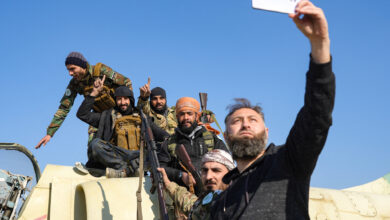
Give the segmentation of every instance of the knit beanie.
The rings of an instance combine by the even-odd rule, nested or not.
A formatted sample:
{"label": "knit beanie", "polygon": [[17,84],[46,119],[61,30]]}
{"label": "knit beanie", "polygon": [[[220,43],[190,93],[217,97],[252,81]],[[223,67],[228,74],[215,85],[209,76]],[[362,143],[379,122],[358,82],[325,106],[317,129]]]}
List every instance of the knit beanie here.
{"label": "knit beanie", "polygon": [[131,105],[134,106],[134,103],[135,101],[133,93],[128,87],[124,86],[119,86],[121,87],[116,88],[114,95],[116,97],[121,96],[125,97],[129,97],[130,101],[131,101]]}
{"label": "knit beanie", "polygon": [[75,65],[85,69],[87,68],[87,61],[81,53],[77,52],[71,52],[67,57],[65,61],[65,65]]}
{"label": "knit beanie", "polygon": [[159,87],[156,87],[151,90],[151,94],[150,97],[153,98],[155,96],[161,96],[162,98],[166,98],[166,92],[163,88]]}

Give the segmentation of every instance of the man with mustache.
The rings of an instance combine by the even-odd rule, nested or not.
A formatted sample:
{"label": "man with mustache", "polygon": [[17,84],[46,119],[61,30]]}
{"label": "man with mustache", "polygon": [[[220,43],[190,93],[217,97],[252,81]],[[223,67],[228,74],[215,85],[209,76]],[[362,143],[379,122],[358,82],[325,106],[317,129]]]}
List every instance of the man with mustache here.
{"label": "man with mustache", "polygon": [[[138,108],[142,108],[145,114],[150,116],[155,124],[170,134],[173,134],[175,129],[177,126],[177,122],[175,114],[175,110],[172,106],[171,108],[167,107],[166,92],[163,88],[156,87],[150,90],[150,84],[151,80],[148,77],[148,83],[140,88],[140,96],[137,104]],[[150,101],[148,102],[149,97],[150,97]]]}
{"label": "man with mustache", "polygon": [[[138,171],[139,159],[138,159],[141,141],[141,119],[137,109],[134,106],[134,98],[133,93],[127,86],[120,86],[115,91],[115,96],[116,106],[101,113],[91,111],[96,97],[103,89],[105,77],[102,80],[96,79],[93,90],[89,96],[86,96],[77,113],[77,117],[90,125],[98,128],[95,138],[90,143],[88,149],[88,157],[87,168],[102,169],[106,171],[105,173],[108,178],[135,176],[139,175]],[[162,141],[169,135],[151,122],[151,127],[157,141]]]}
{"label": "man with mustache", "polygon": [[194,194],[188,191],[187,188],[180,186],[174,182],[170,181],[163,167],[158,169],[163,175],[163,179],[166,190],[180,211],[191,219],[200,220],[209,219],[210,209],[210,205],[213,198],[219,194],[219,193],[227,188],[227,184],[223,183],[222,180],[223,176],[235,167],[232,157],[228,152],[220,149],[215,149],[208,152],[202,157],[201,172],[201,178],[204,188],[204,192],[198,197]]}
{"label": "man with mustache", "polygon": [[174,134],[170,136],[168,140],[163,143],[161,151],[158,156],[159,156],[160,165],[165,169],[169,179],[183,186],[188,186],[195,183],[194,179],[190,178],[183,167],[181,166],[177,157],[175,151],[177,145],[183,144],[194,166],[198,170],[200,171],[201,159],[204,154],[213,149],[221,149],[227,151],[228,150],[222,140],[212,132],[207,130],[204,126],[198,125],[201,112],[200,111],[200,104],[196,99],[189,97],[184,97],[177,100],[176,107],[176,117],[179,124]]}
{"label": "man with mustache", "polygon": [[[77,94],[81,94],[85,97],[89,95],[92,91],[94,81],[98,78],[102,79],[103,75],[107,78],[104,83],[104,91],[100,93],[96,98],[95,96],[96,101],[93,107],[95,112],[101,112],[115,106],[115,102],[112,97],[114,89],[120,86],[125,86],[132,90],[132,84],[131,80],[107,66],[101,63],[97,63],[96,65],[90,65],[81,53],[77,52],[71,52],[67,57],[65,61],[65,65],[71,77],[72,77],[60,102],[60,105],[51,122],[47,130],[47,134],[38,143],[35,148],[38,149],[43,145],[44,146],[49,142],[55,133],[60,127],[66,118],[72,107]],[[93,135],[97,129],[93,127],[89,127],[88,134],[89,132],[89,143],[92,139]]]}
{"label": "man with mustache", "polygon": [[302,0],[296,7],[296,14],[289,15],[301,31],[309,40],[311,44],[311,57],[309,69],[306,76],[307,80],[304,105],[298,114],[295,122],[288,136],[285,144],[277,146],[271,143],[267,148],[268,129],[264,122],[264,115],[260,106],[252,106],[247,99],[236,99],[237,103],[231,106],[228,114],[225,119],[226,128],[225,139],[232,151],[233,157],[237,162],[237,168],[228,173],[222,180],[226,183],[231,183],[229,187],[214,201],[211,210],[211,219],[309,219],[308,206],[310,179],[320,153],[325,144],[328,132],[332,122],[332,113],[335,95],[335,77],[332,70],[330,51],[330,44],[327,21],[322,10],[306,0]]}
{"label": "man with mustache", "polygon": [[[169,179],[181,186],[192,187],[197,183],[192,176],[187,173],[184,167],[180,162],[176,155],[175,150],[178,145],[183,144],[196,170],[200,171],[201,165],[201,159],[204,154],[213,149],[220,149],[228,151],[222,140],[212,132],[207,130],[204,126],[198,124],[200,115],[201,115],[199,102],[193,98],[189,97],[184,97],[177,100],[175,108],[176,110],[176,117],[179,124],[174,133],[164,142],[158,155],[160,164],[165,170]],[[174,206],[173,201],[166,197],[169,214],[172,218],[173,215],[180,219],[182,216]]]}

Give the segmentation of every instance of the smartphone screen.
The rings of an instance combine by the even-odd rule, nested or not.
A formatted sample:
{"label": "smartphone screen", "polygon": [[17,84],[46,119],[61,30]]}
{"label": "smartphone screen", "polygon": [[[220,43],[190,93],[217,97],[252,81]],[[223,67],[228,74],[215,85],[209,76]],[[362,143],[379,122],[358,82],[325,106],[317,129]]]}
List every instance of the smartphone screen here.
{"label": "smartphone screen", "polygon": [[256,9],[266,10],[271,11],[283,13],[293,13],[295,12],[295,8],[297,4],[300,0],[252,0],[252,7]]}

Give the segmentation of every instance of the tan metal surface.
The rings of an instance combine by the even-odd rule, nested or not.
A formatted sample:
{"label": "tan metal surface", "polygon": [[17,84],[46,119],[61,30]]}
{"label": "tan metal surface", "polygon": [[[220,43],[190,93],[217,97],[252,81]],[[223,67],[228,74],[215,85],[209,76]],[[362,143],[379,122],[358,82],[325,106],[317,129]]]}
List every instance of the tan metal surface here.
{"label": "tan metal surface", "polygon": [[[97,178],[90,175],[82,175],[74,171],[73,167],[60,166],[54,165],[47,165],[40,180],[31,193],[20,215],[19,219],[40,219],[38,220],[51,219],[59,220],[88,219],[92,220],[101,219],[136,219],[136,208],[137,200],[135,195],[138,185],[138,178],[105,179],[105,177]],[[157,212],[157,205],[156,196],[148,193],[151,185],[150,178],[146,177],[143,182],[142,201],[142,208],[144,219],[154,219]]]}

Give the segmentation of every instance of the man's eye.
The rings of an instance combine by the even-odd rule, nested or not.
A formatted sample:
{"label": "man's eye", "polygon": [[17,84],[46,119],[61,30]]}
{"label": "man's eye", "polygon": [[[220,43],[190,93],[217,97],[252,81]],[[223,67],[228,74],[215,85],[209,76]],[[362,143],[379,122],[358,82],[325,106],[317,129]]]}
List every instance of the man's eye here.
{"label": "man's eye", "polygon": [[233,123],[237,123],[241,120],[238,119],[235,119],[231,122]]}

